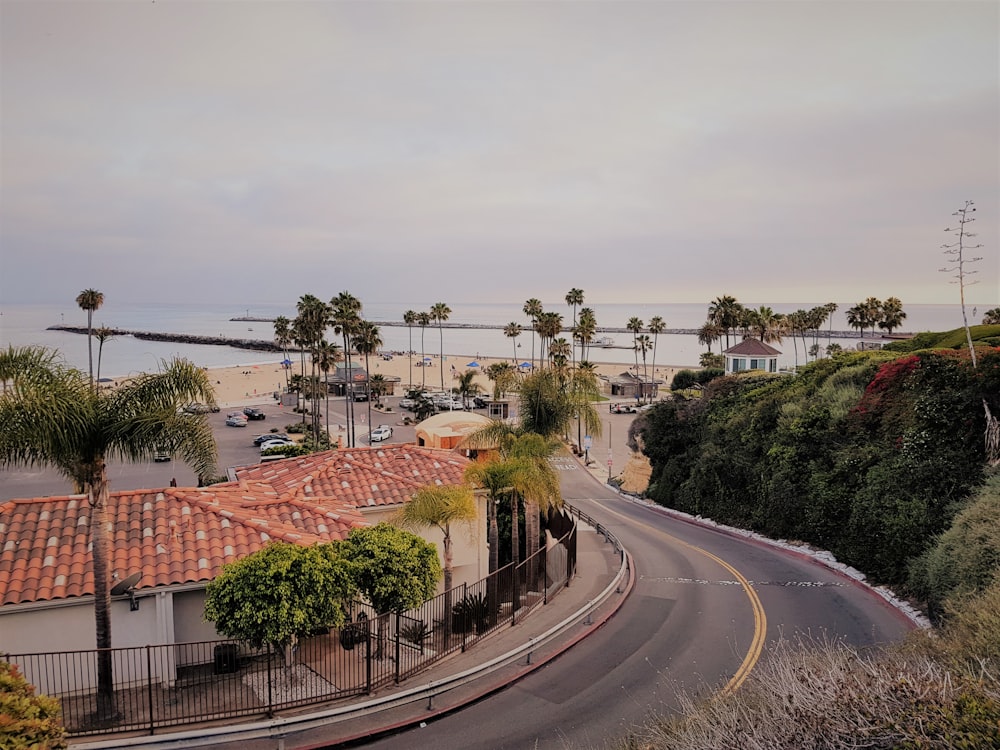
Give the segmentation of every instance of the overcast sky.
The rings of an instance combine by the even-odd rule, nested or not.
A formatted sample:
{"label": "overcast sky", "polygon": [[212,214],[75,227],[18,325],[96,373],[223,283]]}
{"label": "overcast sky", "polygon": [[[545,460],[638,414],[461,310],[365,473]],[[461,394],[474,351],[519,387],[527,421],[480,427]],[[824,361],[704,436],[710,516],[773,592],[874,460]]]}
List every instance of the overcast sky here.
{"label": "overcast sky", "polygon": [[63,301],[92,286],[121,301],[289,302],[308,292],[325,299],[347,289],[366,302],[522,302],[530,296],[558,302],[572,286],[585,289],[587,302],[706,302],[724,293],[759,303],[849,301],[894,295],[908,303],[957,302],[957,290],[940,271],[952,213],[970,198],[978,205],[978,281],[969,301],[1000,303],[999,3],[861,2],[54,2],[1,0],[0,10],[2,302]]}

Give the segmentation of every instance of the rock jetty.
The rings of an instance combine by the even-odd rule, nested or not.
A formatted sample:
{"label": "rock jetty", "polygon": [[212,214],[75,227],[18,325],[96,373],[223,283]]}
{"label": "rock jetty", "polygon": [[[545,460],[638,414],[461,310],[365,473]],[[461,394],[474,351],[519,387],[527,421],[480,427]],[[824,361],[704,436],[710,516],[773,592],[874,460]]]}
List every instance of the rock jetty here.
{"label": "rock jetty", "polygon": [[[240,349],[271,352],[282,352],[281,348],[271,341],[256,339],[240,339],[225,337],[139,331],[115,328],[109,330],[112,336],[131,336],[137,339],[192,344],[227,346]],[[86,327],[59,325],[49,326],[47,330],[54,330],[84,334],[89,331]]]}

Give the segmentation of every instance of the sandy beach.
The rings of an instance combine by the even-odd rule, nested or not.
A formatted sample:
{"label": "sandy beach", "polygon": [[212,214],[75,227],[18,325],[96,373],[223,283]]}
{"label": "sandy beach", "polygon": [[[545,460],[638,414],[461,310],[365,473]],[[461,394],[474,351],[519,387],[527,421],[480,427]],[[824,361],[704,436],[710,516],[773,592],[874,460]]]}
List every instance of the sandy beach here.
{"label": "sandy beach", "polygon": [[[285,372],[279,360],[271,363],[208,369],[215,390],[217,403],[222,406],[271,400],[275,391],[281,391],[286,387]],[[484,371],[492,363],[510,359],[485,357],[476,359],[474,355],[456,355],[446,354],[443,361],[438,356],[431,356],[431,365],[427,367],[416,367],[419,355],[413,357],[412,387],[423,386],[432,391],[440,390],[442,367],[444,374],[444,385],[446,389],[454,386],[459,375],[469,369],[476,372],[475,380],[482,392],[491,393],[492,385]],[[411,386],[410,361],[406,355],[394,355],[390,361],[379,356],[370,359],[371,373],[400,378],[395,395],[401,395]],[[634,368],[634,362],[627,359],[628,351],[622,350],[617,361],[595,362],[598,375],[613,377]],[[673,365],[662,365],[657,363],[655,377],[669,383],[675,373],[684,367]],[[291,373],[298,372],[298,361],[292,365]],[[479,362],[479,367],[466,367],[472,361]],[[360,361],[353,360],[363,368],[364,361],[362,357]],[[638,369],[642,372],[641,361]]]}

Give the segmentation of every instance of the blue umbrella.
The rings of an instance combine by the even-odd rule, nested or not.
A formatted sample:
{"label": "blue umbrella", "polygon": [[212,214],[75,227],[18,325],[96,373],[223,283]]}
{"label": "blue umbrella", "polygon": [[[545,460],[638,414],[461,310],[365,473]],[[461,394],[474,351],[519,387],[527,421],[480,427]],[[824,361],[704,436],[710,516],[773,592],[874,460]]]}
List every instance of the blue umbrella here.
{"label": "blue umbrella", "polygon": [[530,368],[532,367],[531,363],[527,362],[523,362],[518,366],[521,368]]}
{"label": "blue umbrella", "polygon": [[286,367],[291,365],[292,364],[291,360],[286,358],[280,363],[285,366],[287,366]]}
{"label": "blue umbrella", "polygon": [[481,365],[477,361],[473,361],[466,364],[467,367],[474,368],[478,367]]}

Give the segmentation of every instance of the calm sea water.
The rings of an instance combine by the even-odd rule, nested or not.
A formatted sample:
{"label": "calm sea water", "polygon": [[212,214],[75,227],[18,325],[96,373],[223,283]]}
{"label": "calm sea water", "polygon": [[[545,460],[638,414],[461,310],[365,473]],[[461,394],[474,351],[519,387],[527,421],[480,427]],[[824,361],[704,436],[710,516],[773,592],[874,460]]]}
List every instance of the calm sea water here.
{"label": "calm sea water", "polygon": [[[271,340],[274,327],[269,323],[231,321],[234,316],[295,317],[295,303],[237,309],[230,305],[174,304],[121,305],[108,301],[94,316],[94,325],[133,330]],[[261,364],[279,360],[280,355],[226,347],[145,341],[126,336],[107,341],[101,357],[101,376],[117,377],[156,369],[163,358],[184,357],[203,367]],[[0,308],[0,345],[38,344],[58,350],[70,365],[87,370],[87,336],[45,329],[58,324],[86,326],[86,314],[71,301],[63,305],[19,305]],[[668,328],[697,329],[706,319],[708,304],[621,304],[592,304],[599,326],[622,327],[633,315],[646,322],[656,314],[663,318]],[[463,358],[475,356],[513,357],[516,343],[519,360],[532,358],[532,335],[528,329],[513,342],[499,330],[443,329],[444,353]],[[449,322],[476,324],[528,323],[521,304],[453,304]],[[903,305],[907,315],[902,331],[952,330],[963,324],[959,305]],[[659,335],[656,356],[657,365],[695,366],[704,347],[691,335]],[[373,322],[400,321],[406,309],[424,309],[416,304],[366,304],[362,315]],[[433,325],[423,329],[413,326],[412,349],[430,354],[439,352],[439,332]],[[383,326],[380,332],[386,349],[404,351],[411,348],[407,327]],[[631,349],[594,350],[590,359],[597,361],[632,361]],[[832,323],[834,330],[849,330],[844,311],[854,303],[840,303]],[[794,364],[795,356],[790,339],[776,346],[784,352],[778,362],[783,367]],[[545,303],[545,310],[562,313],[567,324],[572,322],[572,308],[562,303]],[[823,303],[769,304],[775,312],[786,313]],[[628,333],[613,336],[622,347],[631,343]],[[969,309],[970,323],[977,323],[983,311]],[[838,342],[847,349],[857,342],[844,338]],[[96,368],[97,341],[93,348]],[[755,308],[759,303],[743,303]]]}

